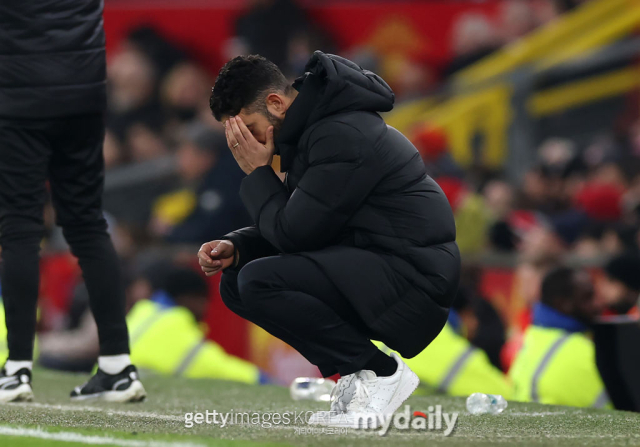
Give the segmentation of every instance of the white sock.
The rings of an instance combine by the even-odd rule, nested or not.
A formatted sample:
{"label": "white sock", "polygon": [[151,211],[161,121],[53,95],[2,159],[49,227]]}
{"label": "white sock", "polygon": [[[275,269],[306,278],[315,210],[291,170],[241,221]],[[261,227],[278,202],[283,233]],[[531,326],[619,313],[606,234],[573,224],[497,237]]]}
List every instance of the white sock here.
{"label": "white sock", "polygon": [[127,354],[119,354],[121,355],[101,356],[98,357],[98,365],[101,370],[108,374],[118,374],[125,368],[131,364],[130,356]]}
{"label": "white sock", "polygon": [[28,368],[26,369],[32,370],[33,365],[33,361],[21,361],[7,360],[4,367],[7,375],[13,375],[19,370],[23,368]]}

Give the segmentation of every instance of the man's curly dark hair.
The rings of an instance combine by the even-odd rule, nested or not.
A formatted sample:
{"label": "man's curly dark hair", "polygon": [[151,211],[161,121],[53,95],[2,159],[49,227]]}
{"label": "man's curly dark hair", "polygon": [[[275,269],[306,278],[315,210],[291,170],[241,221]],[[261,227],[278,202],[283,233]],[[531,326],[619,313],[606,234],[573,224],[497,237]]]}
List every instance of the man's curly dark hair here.
{"label": "man's curly dark hair", "polygon": [[223,116],[235,116],[243,109],[250,113],[257,111],[266,111],[266,105],[264,99],[269,93],[276,92],[288,94],[292,87],[280,70],[274,63],[259,55],[250,55],[246,56],[237,56],[226,63],[221,69],[215,82],[210,99],[210,108],[216,120],[221,121]]}

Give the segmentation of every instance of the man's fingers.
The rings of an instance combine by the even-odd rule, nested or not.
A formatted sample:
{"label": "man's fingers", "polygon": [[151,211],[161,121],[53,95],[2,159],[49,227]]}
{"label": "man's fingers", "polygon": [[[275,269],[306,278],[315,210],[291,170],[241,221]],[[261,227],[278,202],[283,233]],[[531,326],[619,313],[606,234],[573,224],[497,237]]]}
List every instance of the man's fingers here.
{"label": "man's fingers", "polygon": [[212,258],[210,263],[200,263],[202,271],[208,276],[213,276],[221,270],[232,266],[235,248],[232,242],[222,240],[224,241],[213,241],[216,243],[210,254]]}
{"label": "man's fingers", "polygon": [[198,258],[201,269],[207,276],[213,276],[221,270],[228,267],[233,263],[233,259],[235,252],[235,247],[233,243],[227,240],[215,240],[202,245],[198,253]]}
{"label": "man's fingers", "polygon": [[201,267],[202,271],[206,273],[207,272],[219,269],[224,266],[223,265],[222,261],[218,260],[214,260],[211,265],[201,265]]}
{"label": "man's fingers", "polygon": [[222,266],[220,266],[213,269],[207,269],[204,267],[202,267],[202,271],[204,272],[207,277],[212,276],[216,274],[221,270]]}
{"label": "man's fingers", "polygon": [[225,134],[227,141],[228,146],[234,153],[236,148],[234,146],[236,143],[236,141],[232,134],[232,131],[231,131],[229,119],[228,119],[225,124]]}
{"label": "man's fingers", "polygon": [[200,265],[210,265],[213,261],[209,253],[205,250],[201,249],[198,253],[198,257]]}
{"label": "man's fingers", "polygon": [[212,241],[203,244],[197,254],[199,261],[200,265],[212,265],[213,260],[211,254],[212,250],[214,250],[220,243],[220,241]]}
{"label": "man's fingers", "polygon": [[212,250],[216,248],[219,244],[220,241],[211,241],[205,243],[201,246],[199,251],[205,252],[208,253]]}
{"label": "man's fingers", "polygon": [[242,145],[247,142],[239,127],[236,119],[234,118],[229,118],[228,123],[230,123],[230,126],[232,133],[233,136],[240,145]]}
{"label": "man's fingers", "polygon": [[213,259],[224,259],[233,256],[234,252],[234,247],[230,244],[220,244],[212,250],[210,254]]}
{"label": "man's fingers", "polygon": [[241,118],[238,116],[235,120],[237,125],[239,129],[246,141],[256,140],[255,139],[255,138],[252,133],[251,133],[243,122]]}
{"label": "man's fingers", "polygon": [[228,267],[231,265],[231,261],[227,259],[227,260],[214,261],[214,265],[210,266],[201,266],[201,270],[205,273],[206,276],[210,276],[214,275],[223,269]]}

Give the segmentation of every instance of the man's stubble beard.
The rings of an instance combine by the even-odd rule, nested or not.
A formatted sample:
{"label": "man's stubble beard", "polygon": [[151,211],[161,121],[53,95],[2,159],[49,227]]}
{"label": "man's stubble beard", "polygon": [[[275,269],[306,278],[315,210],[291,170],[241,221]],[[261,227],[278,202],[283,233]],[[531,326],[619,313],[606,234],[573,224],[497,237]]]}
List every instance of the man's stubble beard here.
{"label": "man's stubble beard", "polygon": [[285,118],[279,118],[274,115],[269,111],[267,111],[267,118],[269,122],[273,127],[273,134],[274,140],[276,140],[283,123],[284,119]]}

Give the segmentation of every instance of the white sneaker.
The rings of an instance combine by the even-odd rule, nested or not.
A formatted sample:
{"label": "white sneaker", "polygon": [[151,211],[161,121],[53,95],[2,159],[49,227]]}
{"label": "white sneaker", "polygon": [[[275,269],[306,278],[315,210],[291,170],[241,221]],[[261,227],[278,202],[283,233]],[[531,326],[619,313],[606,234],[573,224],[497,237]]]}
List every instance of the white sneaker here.
{"label": "white sneaker", "polygon": [[347,412],[330,418],[326,425],[330,426],[360,428],[379,428],[387,418],[391,416],[416,389],[419,384],[419,378],[395,353],[391,353],[391,357],[398,363],[397,371],[390,377],[377,377],[373,371],[365,370],[358,372],[355,382],[355,392],[347,408]]}
{"label": "white sneaker", "polygon": [[312,414],[308,422],[310,424],[325,425],[332,415],[336,415],[346,413],[348,404],[349,404],[355,392],[356,387],[355,384],[356,374],[354,373],[340,378],[332,390],[330,400],[331,404],[330,411],[320,411]]}

